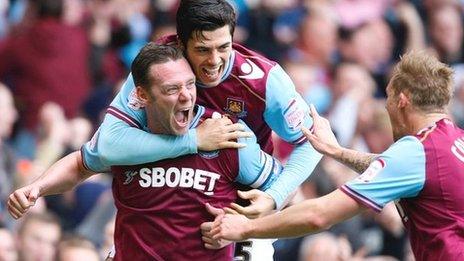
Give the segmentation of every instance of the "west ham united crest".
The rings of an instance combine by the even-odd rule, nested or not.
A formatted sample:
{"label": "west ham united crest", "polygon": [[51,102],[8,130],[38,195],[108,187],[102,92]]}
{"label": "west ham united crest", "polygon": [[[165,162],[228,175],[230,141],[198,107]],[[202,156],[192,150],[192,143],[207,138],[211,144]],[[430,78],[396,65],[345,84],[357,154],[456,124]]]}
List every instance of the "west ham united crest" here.
{"label": "west ham united crest", "polygon": [[244,101],[240,100],[236,98],[232,98],[228,97],[227,100],[226,108],[224,108],[224,111],[228,114],[241,118],[245,117],[247,115],[247,111],[245,109],[245,105]]}

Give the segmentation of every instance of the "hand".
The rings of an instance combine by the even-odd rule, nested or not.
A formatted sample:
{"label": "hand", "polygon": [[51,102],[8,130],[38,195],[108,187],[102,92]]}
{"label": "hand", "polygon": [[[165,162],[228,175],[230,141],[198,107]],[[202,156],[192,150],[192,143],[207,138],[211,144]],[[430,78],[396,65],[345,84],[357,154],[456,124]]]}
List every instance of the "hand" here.
{"label": "hand", "polygon": [[[213,240],[211,231],[213,226],[214,222],[205,222],[200,225],[202,235],[202,239],[205,244],[204,243],[205,248],[210,249],[219,249],[224,247],[231,243],[231,241],[229,241],[222,239],[214,239]],[[214,216],[215,216],[215,220],[220,218],[225,214],[223,209],[216,208],[207,203],[206,206],[207,211]]]}
{"label": "hand", "polygon": [[225,208],[226,212],[232,214],[241,214],[253,219],[253,218],[257,218],[265,215],[275,209],[275,201],[270,195],[265,192],[255,189],[248,191],[238,191],[239,198],[251,200],[251,204],[247,207],[243,207],[235,203],[232,203],[230,208]]}
{"label": "hand", "polygon": [[30,185],[19,189],[10,194],[8,201],[8,210],[10,214],[14,219],[18,219],[22,217],[32,206],[34,206],[36,201],[39,196],[40,191],[39,187]]}
{"label": "hand", "polygon": [[216,119],[206,119],[203,123],[198,126],[196,130],[197,134],[197,141],[198,149],[205,151],[211,151],[220,149],[231,148],[241,148],[245,146],[244,144],[241,144],[236,141],[239,138],[243,138],[250,137],[254,134],[249,132],[244,131],[244,126],[239,123],[234,123],[227,117]]}
{"label": "hand", "polygon": [[227,215],[222,215],[214,221],[213,228],[211,232],[213,236],[213,239],[217,240],[222,239],[236,241],[242,241],[247,239],[246,232],[250,229],[249,219],[243,215],[229,214],[225,214]]}
{"label": "hand", "polygon": [[309,131],[306,127],[302,127],[302,131],[303,133],[314,148],[319,152],[325,155],[331,156],[333,157],[341,152],[342,148],[338,143],[333,132],[332,132],[329,121],[323,117],[320,116],[313,105],[311,103],[310,108],[310,112],[313,119],[313,132]]}

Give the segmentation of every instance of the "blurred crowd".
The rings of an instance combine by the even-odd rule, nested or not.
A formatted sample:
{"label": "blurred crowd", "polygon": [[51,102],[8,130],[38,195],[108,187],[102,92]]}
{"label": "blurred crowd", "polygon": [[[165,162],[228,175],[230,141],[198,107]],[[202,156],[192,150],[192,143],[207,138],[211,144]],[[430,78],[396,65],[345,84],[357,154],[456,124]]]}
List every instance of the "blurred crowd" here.
{"label": "blurred crowd", "polygon": [[[133,58],[144,44],[163,35],[175,33],[175,16],[178,0],[0,0],[0,260],[53,260],[55,255],[60,260],[102,260],[111,246],[115,212],[111,192],[111,176],[100,175],[87,181],[71,192],[38,201],[31,214],[20,221],[13,221],[7,212],[6,199],[15,188],[29,183],[62,156],[77,149],[90,138],[102,119],[106,108],[127,76]],[[230,0],[238,12],[238,24],[233,39],[280,63],[292,78],[299,93],[322,114],[328,117],[341,145],[358,150],[380,153],[393,142],[387,113],[385,109],[385,89],[392,66],[406,50],[425,49],[456,69],[455,94],[449,109],[450,115],[460,127],[464,128],[464,81],[463,22],[464,0]],[[353,218],[317,236],[275,241],[275,260],[412,260],[400,219],[393,205],[389,206],[380,214],[371,213]],[[324,158],[312,176],[300,187],[292,203],[326,194],[356,174],[333,160]],[[293,147],[275,137],[275,155],[284,163]]]}

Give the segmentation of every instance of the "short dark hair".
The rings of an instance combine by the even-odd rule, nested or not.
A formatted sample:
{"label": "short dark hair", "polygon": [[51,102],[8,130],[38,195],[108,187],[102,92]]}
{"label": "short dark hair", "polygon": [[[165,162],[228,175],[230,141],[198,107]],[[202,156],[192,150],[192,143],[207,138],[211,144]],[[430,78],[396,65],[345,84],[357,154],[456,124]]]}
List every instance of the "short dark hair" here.
{"label": "short dark hair", "polygon": [[170,60],[175,61],[183,58],[182,52],[177,46],[173,45],[168,45],[158,44],[151,42],[143,47],[138,54],[132,63],[131,68],[133,79],[136,86],[140,86],[145,89],[149,89],[151,85],[153,79],[150,78],[149,71],[151,65],[164,63],[170,61]]}
{"label": "short dark hair", "polygon": [[225,0],[181,0],[176,16],[176,26],[177,34],[183,45],[185,46],[194,33],[198,36],[203,36],[203,31],[212,31],[227,25],[229,25],[231,36],[233,36],[236,23],[236,14],[234,8]]}

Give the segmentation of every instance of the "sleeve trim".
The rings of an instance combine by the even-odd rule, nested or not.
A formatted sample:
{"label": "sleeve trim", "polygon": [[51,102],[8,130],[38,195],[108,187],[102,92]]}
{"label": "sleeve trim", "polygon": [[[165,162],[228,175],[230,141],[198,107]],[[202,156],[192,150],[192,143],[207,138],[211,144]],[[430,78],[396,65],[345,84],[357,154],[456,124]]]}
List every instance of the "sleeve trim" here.
{"label": "sleeve trim", "polygon": [[142,129],[141,124],[136,120],[127,114],[113,106],[109,106],[106,112],[125,122],[132,127]]}
{"label": "sleeve trim", "polygon": [[85,162],[84,156],[85,158],[84,147],[86,145],[82,145],[80,149],[81,155],[81,161],[83,162],[81,162],[85,169],[89,171],[94,171],[92,170],[91,170],[87,164]]}
{"label": "sleeve trim", "polygon": [[261,157],[264,157],[264,161],[265,161],[262,167],[258,176],[249,186],[254,188],[258,188],[262,186],[268,179],[272,172],[274,164],[272,157],[271,157],[267,155],[261,151]]}
{"label": "sleeve trim", "polygon": [[307,140],[306,136],[303,135],[299,137],[299,138],[292,142],[292,144],[296,145],[300,145],[305,142],[307,141]]}
{"label": "sleeve trim", "polygon": [[344,185],[340,187],[340,190],[359,203],[360,203],[372,209],[377,212],[381,212],[381,211],[383,207],[369,199],[355,191],[350,188],[346,185]]}

